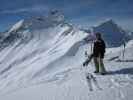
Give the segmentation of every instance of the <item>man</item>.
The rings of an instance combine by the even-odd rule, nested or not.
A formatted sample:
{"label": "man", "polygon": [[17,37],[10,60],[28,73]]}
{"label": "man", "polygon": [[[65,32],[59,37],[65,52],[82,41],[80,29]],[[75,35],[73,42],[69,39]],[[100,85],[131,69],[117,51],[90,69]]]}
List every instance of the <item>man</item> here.
{"label": "man", "polygon": [[87,66],[88,64],[91,60],[93,58],[95,66],[95,70],[94,73],[101,73],[102,75],[106,74],[106,72],[103,61],[104,56],[105,52],[106,45],[105,44],[104,40],[102,38],[101,33],[96,33],[96,39],[94,43],[93,52],[89,57],[88,55],[88,59],[83,63],[83,66]]}
{"label": "man", "polygon": [[103,61],[104,57],[105,51],[106,46],[104,40],[102,38],[101,33],[96,33],[96,39],[94,43],[93,52],[93,58],[95,66],[95,70],[96,69],[94,73],[101,73],[102,75],[106,74],[106,72]]}

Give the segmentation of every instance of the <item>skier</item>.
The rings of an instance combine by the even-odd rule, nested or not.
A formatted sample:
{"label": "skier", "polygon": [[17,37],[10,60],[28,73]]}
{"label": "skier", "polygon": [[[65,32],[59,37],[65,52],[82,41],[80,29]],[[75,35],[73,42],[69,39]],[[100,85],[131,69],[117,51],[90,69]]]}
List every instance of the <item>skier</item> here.
{"label": "skier", "polygon": [[103,61],[104,57],[105,51],[106,46],[104,40],[102,38],[101,33],[96,33],[95,36],[96,34],[96,39],[94,43],[93,52],[89,57],[88,55],[88,59],[83,63],[83,66],[87,66],[88,64],[91,60],[93,58],[95,66],[95,70],[94,73],[101,73],[102,75],[106,74],[106,72]]}
{"label": "skier", "polygon": [[102,75],[106,74],[106,72],[103,61],[104,56],[105,52],[106,45],[105,44],[104,40],[102,38],[101,33],[96,33],[96,39],[94,43],[93,52],[93,56],[95,67],[96,69],[94,73],[99,73],[99,71]]}

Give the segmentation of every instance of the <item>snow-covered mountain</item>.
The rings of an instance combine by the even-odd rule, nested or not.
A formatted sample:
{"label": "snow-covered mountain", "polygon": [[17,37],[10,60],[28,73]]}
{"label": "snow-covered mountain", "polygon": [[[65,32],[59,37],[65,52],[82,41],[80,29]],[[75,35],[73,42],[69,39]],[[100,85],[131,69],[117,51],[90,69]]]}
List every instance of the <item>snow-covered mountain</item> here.
{"label": "snow-covered mountain", "polygon": [[10,45],[13,41],[13,43],[17,41],[18,40],[22,41],[20,42],[25,42],[31,40],[31,38],[35,38],[37,39],[37,38],[41,40],[40,38],[42,37],[45,42],[56,35],[58,34],[56,34],[58,30],[62,25],[62,27],[65,26],[67,27],[67,25],[66,25],[64,20],[64,16],[57,12],[58,13],[53,14],[49,14],[48,16],[35,17],[27,19],[23,19],[18,22],[14,25],[13,25],[9,31],[5,32],[3,38],[1,40],[2,42],[0,43],[0,47],[3,48],[6,46]]}
{"label": "snow-covered mountain", "polygon": [[112,20],[108,20],[97,26],[93,27],[93,32],[98,32],[102,33],[104,38],[107,43],[108,47],[110,47],[115,46],[113,47],[120,46],[122,44],[123,44],[124,39],[126,42],[128,39],[128,34],[125,32],[127,31],[125,31],[119,26],[111,19]]}
{"label": "snow-covered mountain", "polygon": [[[116,58],[122,59],[122,47],[114,48],[110,48],[106,50],[105,61],[105,67],[109,73],[105,76],[97,75],[93,74],[94,68],[93,62],[89,64],[88,67],[82,68],[82,64],[85,59],[84,52],[87,50],[90,55],[92,46],[83,42],[87,38],[93,38],[92,34],[89,34],[81,30],[80,30],[66,22],[63,15],[58,12],[52,12],[47,16],[35,17],[27,19],[23,19],[18,22],[12,26],[10,30],[6,32],[1,34],[0,48],[0,98],[3,100],[50,100],[123,100],[132,100],[133,84],[132,61],[133,57],[132,54],[133,45],[133,41],[131,41],[126,45],[125,56],[125,61],[127,60],[131,62],[120,62],[117,60],[112,60],[113,57],[119,56]],[[121,31],[116,29],[116,25],[109,24],[114,22],[108,21],[109,25],[105,23],[107,30],[109,30],[110,26],[113,27],[115,32],[119,32]],[[111,34],[111,36],[115,36],[115,34]],[[85,76],[89,76],[88,80]],[[117,35],[123,34],[123,33]],[[111,40],[110,39],[109,44]]]}
{"label": "snow-covered mountain", "polygon": [[65,22],[64,18],[65,17],[57,12],[44,17],[34,17],[30,19],[26,19],[21,20],[18,22],[13,26],[11,28],[8,32],[6,32],[0,43],[1,50],[0,55],[1,56],[0,61],[0,91],[1,91],[9,86],[10,87],[17,87],[20,85],[25,84],[25,86],[29,84],[38,83],[40,79],[45,80],[47,76],[58,71],[59,70],[61,70],[64,66],[52,66],[53,63],[56,62],[63,57],[72,56],[74,56],[78,50],[79,47],[82,46],[82,41],[88,34],[84,33],[86,32],[81,31]]}

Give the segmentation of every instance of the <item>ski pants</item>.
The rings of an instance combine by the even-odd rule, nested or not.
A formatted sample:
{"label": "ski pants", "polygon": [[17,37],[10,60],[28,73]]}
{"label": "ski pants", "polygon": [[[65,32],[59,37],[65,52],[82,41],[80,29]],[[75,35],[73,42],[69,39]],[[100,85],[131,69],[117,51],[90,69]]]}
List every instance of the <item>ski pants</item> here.
{"label": "ski pants", "polygon": [[101,72],[102,73],[106,72],[103,61],[103,58],[97,57],[92,58],[94,59],[94,61],[96,72]]}

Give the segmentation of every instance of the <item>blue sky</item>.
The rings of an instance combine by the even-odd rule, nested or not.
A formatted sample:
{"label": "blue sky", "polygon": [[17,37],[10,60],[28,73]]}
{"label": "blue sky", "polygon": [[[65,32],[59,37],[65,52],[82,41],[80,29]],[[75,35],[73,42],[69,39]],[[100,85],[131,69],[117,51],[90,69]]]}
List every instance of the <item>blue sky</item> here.
{"label": "blue sky", "polygon": [[74,24],[78,26],[87,27],[89,27],[97,24],[105,20],[109,19],[113,19],[119,24],[126,29],[133,30],[133,0],[1,0],[0,7],[0,31],[3,31],[9,28],[13,24],[19,20],[25,18],[32,16],[41,15],[45,15],[49,10],[54,9],[58,9],[62,12],[63,12],[67,20]]}

